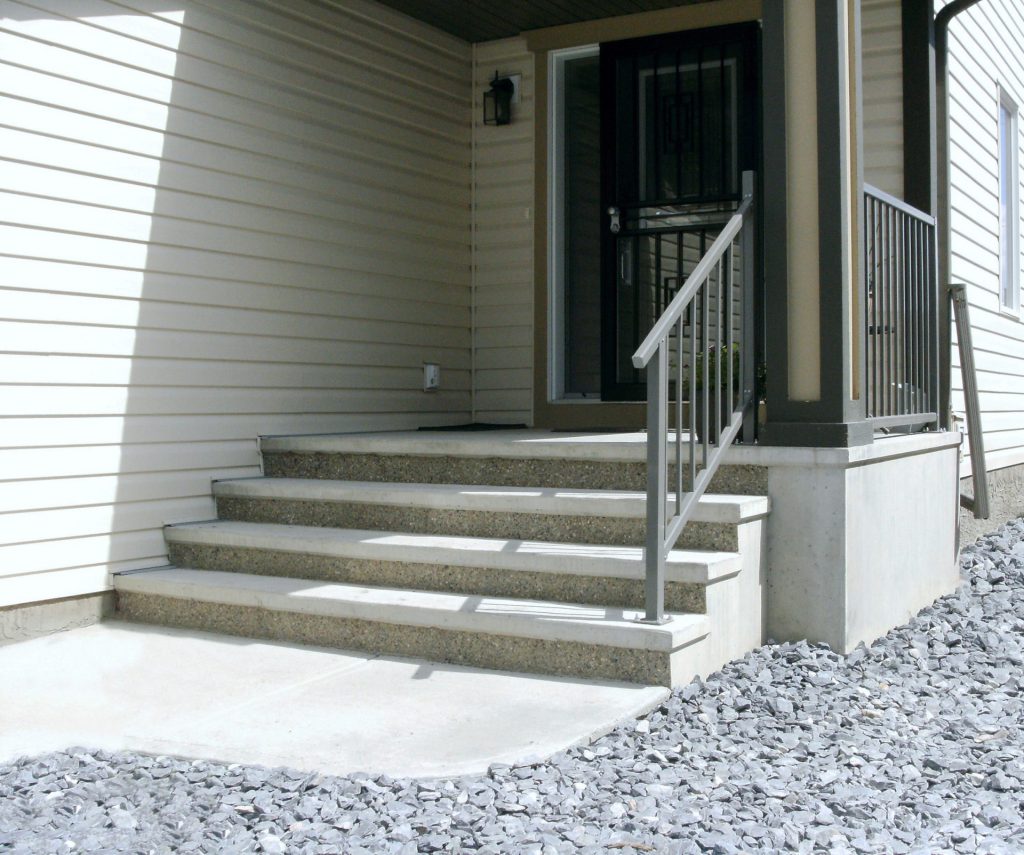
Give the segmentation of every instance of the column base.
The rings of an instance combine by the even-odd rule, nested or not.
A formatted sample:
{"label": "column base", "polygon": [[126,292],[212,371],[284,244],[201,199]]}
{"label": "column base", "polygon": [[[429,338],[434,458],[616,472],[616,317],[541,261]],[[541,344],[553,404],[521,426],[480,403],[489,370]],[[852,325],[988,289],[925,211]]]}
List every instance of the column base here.
{"label": "column base", "polygon": [[761,426],[758,432],[758,440],[762,445],[801,447],[847,447],[872,444],[874,432],[871,422],[864,420],[859,421],[835,423],[829,422],[770,422]]}

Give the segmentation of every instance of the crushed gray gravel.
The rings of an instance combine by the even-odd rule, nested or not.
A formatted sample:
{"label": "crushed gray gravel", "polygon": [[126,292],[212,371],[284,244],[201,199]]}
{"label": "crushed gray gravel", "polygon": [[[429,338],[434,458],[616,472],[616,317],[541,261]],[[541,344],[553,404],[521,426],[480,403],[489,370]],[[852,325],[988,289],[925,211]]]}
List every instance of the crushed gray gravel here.
{"label": "crushed gray gravel", "polygon": [[961,563],[967,583],[885,637],[844,657],[808,643],[769,644],[673,694],[661,708],[589,745],[558,754],[542,765],[492,768],[486,777],[433,781],[398,780],[377,776],[326,777],[313,773],[74,749],[0,766],[0,852],[121,852],[412,853],[422,852],[539,853],[657,852],[1024,853],[1024,738],[1021,689],[1024,682],[1024,520],[1017,520],[965,550]]}

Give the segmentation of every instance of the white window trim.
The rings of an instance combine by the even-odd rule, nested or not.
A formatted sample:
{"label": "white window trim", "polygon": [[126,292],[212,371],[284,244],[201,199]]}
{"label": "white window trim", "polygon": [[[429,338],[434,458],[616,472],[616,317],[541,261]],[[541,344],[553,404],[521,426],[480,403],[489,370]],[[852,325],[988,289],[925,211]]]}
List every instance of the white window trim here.
{"label": "white window trim", "polygon": [[564,262],[565,240],[563,212],[564,208],[564,189],[558,177],[564,174],[564,79],[564,65],[567,60],[598,54],[599,45],[593,44],[551,51],[548,58],[548,244],[548,366],[549,370],[547,396],[549,403],[599,403],[599,397],[566,396],[564,374]]}
{"label": "white window trim", "polygon": [[[1020,234],[1021,229],[1019,188],[1020,176],[1018,156],[1019,146],[1019,115],[1018,106],[1002,87],[997,87],[997,121],[999,228],[998,302],[1001,313],[1021,320],[1021,299],[1020,276],[1021,271]],[[1003,197],[1003,173],[1007,166],[1010,175],[1008,208],[1011,222],[1005,223]],[[1002,128],[1002,115],[1004,109],[1010,114],[1010,143],[1008,152],[1004,150]],[[1007,267],[1007,255],[1012,279],[1008,290],[1003,278],[1004,271]],[[1005,302],[1009,290],[1010,302]],[[1008,156],[1009,162],[1003,160]]]}

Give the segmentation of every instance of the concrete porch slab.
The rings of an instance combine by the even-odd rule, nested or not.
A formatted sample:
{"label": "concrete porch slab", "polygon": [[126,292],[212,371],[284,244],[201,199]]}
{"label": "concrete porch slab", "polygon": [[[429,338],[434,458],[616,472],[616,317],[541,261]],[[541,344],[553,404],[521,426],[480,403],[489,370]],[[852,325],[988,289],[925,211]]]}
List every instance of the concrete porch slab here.
{"label": "concrete porch slab", "polygon": [[397,776],[438,777],[481,773],[492,763],[517,764],[602,735],[620,721],[653,709],[668,693],[665,688],[542,677],[251,640],[194,632],[109,622],[0,648],[0,685],[7,687],[0,708],[0,761],[78,745],[346,774],[360,770]]}
{"label": "concrete porch slab", "polygon": [[[646,462],[646,432],[567,432],[529,428],[476,432],[403,431],[343,434],[276,435],[261,437],[261,449],[265,454],[284,453],[322,453],[481,457],[520,459],[568,459],[609,462]],[[737,444],[729,447],[726,461],[729,465],[850,467],[887,459],[921,454],[959,445],[962,439],[957,431],[907,434],[876,434],[874,443],[848,448],[811,448]],[[674,456],[674,433],[667,434],[669,460]]]}

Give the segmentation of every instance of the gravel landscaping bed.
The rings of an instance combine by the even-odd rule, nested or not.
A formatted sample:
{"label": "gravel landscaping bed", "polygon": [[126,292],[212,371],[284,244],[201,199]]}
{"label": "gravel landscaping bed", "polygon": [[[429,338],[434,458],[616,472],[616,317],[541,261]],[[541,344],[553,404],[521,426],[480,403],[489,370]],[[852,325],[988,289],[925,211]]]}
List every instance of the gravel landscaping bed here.
{"label": "gravel landscaping bed", "polygon": [[887,636],[844,657],[807,643],[766,645],[707,679],[676,692],[648,718],[624,724],[606,737],[535,766],[493,768],[487,777],[422,782],[356,775],[345,777],[77,749],[0,766],[0,852],[193,852],[410,853],[440,851],[490,853],[705,852],[1024,853],[1024,738],[1021,691],[1024,680],[1024,520],[1017,520],[965,550],[961,565],[968,583]]}

